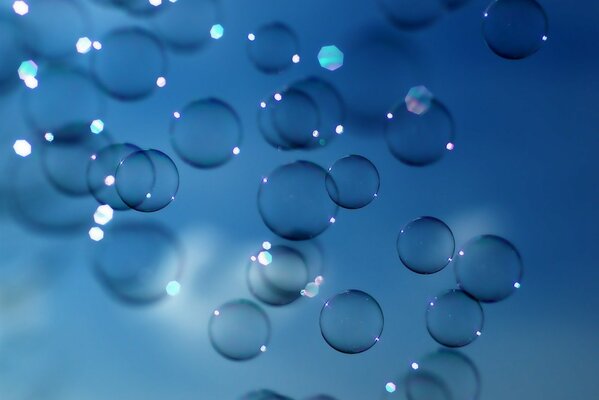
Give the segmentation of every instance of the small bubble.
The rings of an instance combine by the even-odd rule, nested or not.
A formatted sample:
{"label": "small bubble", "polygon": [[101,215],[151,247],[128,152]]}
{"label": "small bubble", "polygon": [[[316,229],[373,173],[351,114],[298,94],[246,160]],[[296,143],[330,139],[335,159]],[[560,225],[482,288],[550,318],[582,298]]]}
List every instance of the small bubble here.
{"label": "small bubble", "polygon": [[84,54],[89,52],[92,46],[92,41],[87,37],[82,37],[77,40],[76,45],[77,52],[81,54]]}
{"label": "small bubble", "polygon": [[412,364],[411,362],[411,367],[413,370],[417,370],[419,368],[419,364],[415,362],[413,362]]}
{"label": "small bubble", "polygon": [[48,132],[46,133],[45,133],[44,137],[46,141],[51,142],[54,140],[54,135],[52,133]]}
{"label": "small bubble", "polygon": [[104,122],[101,120],[97,119],[91,122],[90,129],[92,133],[97,134],[101,133],[104,129]]}
{"label": "small bubble", "polygon": [[385,386],[386,391],[389,393],[394,393],[396,390],[396,385],[392,382],[388,382]]}
{"label": "small bubble", "polygon": [[297,54],[296,54],[292,56],[292,62],[297,64],[298,63],[300,62],[300,56]]}
{"label": "small bubble", "polygon": [[95,212],[93,217],[95,222],[99,225],[105,225],[111,221],[114,213],[112,208],[108,205],[100,205]]}
{"label": "small bubble", "polygon": [[262,243],[262,246],[264,250],[270,250],[272,246],[270,242],[266,241]]}
{"label": "small bubble", "polygon": [[97,242],[102,240],[104,237],[104,233],[102,229],[98,227],[92,227],[88,232],[90,239]]}
{"label": "small bubble", "polygon": [[255,40],[255,35],[253,33],[249,33],[251,34],[248,34],[248,40],[253,41]]}
{"label": "small bubble", "polygon": [[282,99],[282,95],[279,93],[275,93],[274,95],[274,99],[277,101],[281,101]]}
{"label": "small bubble", "polygon": [[455,147],[453,143],[452,142],[448,142],[446,146],[446,149],[450,151],[452,151],[454,148]]}
{"label": "small bubble", "polygon": [[179,119],[181,116],[179,112],[174,112],[173,115],[175,118]]}
{"label": "small bubble", "polygon": [[344,132],[344,128],[343,125],[337,125],[335,129],[335,132],[338,134],[342,134]]}
{"label": "small bubble", "polygon": [[240,154],[240,148],[238,147],[234,147],[232,152],[233,152],[234,155],[236,155]]}
{"label": "small bubble", "polygon": [[16,154],[22,157],[26,157],[30,155],[32,150],[32,148],[28,141],[24,140],[16,140],[13,146],[13,148]]}
{"label": "small bubble", "polygon": [[161,88],[165,86],[166,84],[166,80],[163,76],[157,78],[156,85]]}
{"label": "small bubble", "polygon": [[391,113],[387,113],[387,119],[392,119],[393,118],[393,114]]}
{"label": "small bubble", "polygon": [[210,34],[213,39],[220,39],[224,34],[224,27],[220,24],[216,24],[212,26],[210,30]]}
{"label": "small bubble", "polygon": [[102,45],[101,42],[97,41],[93,41],[92,45],[95,50],[100,50],[102,49]]}
{"label": "small bubble", "polygon": [[179,294],[181,287],[180,283],[176,281],[170,281],[166,286],[166,291],[169,296],[175,296]]}

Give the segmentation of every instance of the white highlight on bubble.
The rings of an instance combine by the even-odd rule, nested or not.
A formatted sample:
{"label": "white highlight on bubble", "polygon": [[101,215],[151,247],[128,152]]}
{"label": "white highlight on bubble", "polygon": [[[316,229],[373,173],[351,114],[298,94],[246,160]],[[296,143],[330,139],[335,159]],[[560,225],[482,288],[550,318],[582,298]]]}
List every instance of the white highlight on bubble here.
{"label": "white highlight on bubble", "polygon": [[158,77],[156,81],[156,85],[161,88],[165,86],[166,84],[166,80],[165,78],[161,76],[162,77]]}
{"label": "white highlight on bubble", "polygon": [[396,390],[396,384],[392,382],[388,382],[387,384],[386,382],[385,388],[388,393],[394,393]]}
{"label": "white highlight on bubble", "polygon": [[166,286],[166,293],[170,296],[172,297],[178,295],[180,292],[181,286],[179,282],[177,281],[170,281]]}
{"label": "white highlight on bubble", "polygon": [[248,37],[248,40],[253,41],[254,41],[256,37],[255,36],[253,33],[249,33],[247,37]]}
{"label": "white highlight on bubble", "polygon": [[21,140],[16,140],[14,144],[13,143],[13,148],[16,154],[22,157],[26,157],[30,155],[32,151],[32,148],[28,141],[20,139]]}
{"label": "white highlight on bubble", "polygon": [[238,147],[234,147],[232,151],[233,154],[236,155],[240,154],[240,148]]}
{"label": "white highlight on bubble", "polygon": [[263,249],[266,250],[270,250],[272,246],[270,242],[266,241],[265,240],[262,244]]}
{"label": "white highlight on bubble", "polygon": [[102,229],[98,227],[92,227],[88,232],[90,239],[97,242],[102,240],[104,237],[104,233]]}
{"label": "white highlight on bubble", "polygon": [[29,12],[29,8],[28,4],[25,1],[19,0],[14,2],[12,7],[16,14],[23,16]]}
{"label": "white highlight on bubble", "polygon": [[314,283],[318,286],[322,285],[323,282],[324,284],[324,280],[323,276],[320,275],[315,278]]}
{"label": "white highlight on bubble", "polygon": [[446,145],[446,149],[450,151],[452,151],[455,147],[453,143],[452,142],[448,142]]}
{"label": "white highlight on bubble", "polygon": [[461,256],[465,255],[464,254],[464,251],[462,250],[461,250],[457,253]]}
{"label": "white highlight on bubble", "polygon": [[261,251],[258,255],[257,260],[258,258],[258,261],[261,265],[266,266],[272,263],[272,255],[267,251]]}
{"label": "white highlight on bubble", "polygon": [[316,138],[319,137],[319,132],[318,130],[314,130],[312,133],[312,136]]}
{"label": "white highlight on bubble", "polygon": [[282,99],[282,95],[279,93],[275,93],[274,96],[273,96],[276,101],[281,101]]}
{"label": "white highlight on bubble", "polygon": [[102,49],[102,45],[101,42],[97,41],[93,41],[92,45],[95,50],[100,50]]}
{"label": "white highlight on bubble", "polygon": [[300,56],[298,54],[294,54],[292,57],[292,62],[296,64],[300,62]]}
{"label": "white highlight on bubble", "polygon": [[518,282],[515,282],[514,284],[514,288],[519,289],[521,286],[522,285]]}
{"label": "white highlight on bubble", "polygon": [[87,37],[82,37],[77,40],[76,44],[76,48],[77,52],[81,54],[85,54],[87,53],[91,50],[92,46],[92,41]]}
{"label": "white highlight on bubble", "polygon": [[482,333],[480,331],[476,331],[476,335],[479,336],[481,336]]}
{"label": "white highlight on bubble", "polygon": [[387,119],[391,119],[393,118],[393,114],[389,112],[386,116],[387,116]]}
{"label": "white highlight on bubble", "polygon": [[266,106],[266,102],[262,101],[260,104],[260,107],[264,109],[265,107],[266,109],[267,104]]}
{"label": "white highlight on bubble", "polygon": [[411,363],[411,367],[413,370],[417,370],[419,368],[419,364],[415,362],[413,362]]}
{"label": "white highlight on bubble", "polygon": [[104,123],[102,120],[98,119],[95,120],[94,119],[90,125],[90,129],[92,133],[97,134],[101,133],[104,129]]}
{"label": "white highlight on bubble", "polygon": [[220,311],[218,310],[216,310],[213,312],[214,316],[219,316],[220,315]]}
{"label": "white highlight on bubble", "polygon": [[152,5],[157,7],[158,6],[162,5],[162,0],[149,0],[149,3]]}
{"label": "white highlight on bubble", "polygon": [[342,125],[337,125],[335,129],[335,132],[340,135],[341,134],[344,132],[344,126]]}
{"label": "white highlight on bubble", "polygon": [[179,119],[181,115],[179,112],[174,112],[173,115],[175,118]]}
{"label": "white highlight on bubble", "polygon": [[335,223],[336,221],[337,220],[333,217],[331,217],[329,221],[331,223]]}
{"label": "white highlight on bubble", "polygon": [[266,352],[267,348],[265,345],[263,345],[260,347],[260,351],[262,352]]}
{"label": "white highlight on bubble", "polygon": [[31,89],[34,89],[38,87],[38,81],[35,77],[31,76],[27,76],[24,80],[25,86]]}
{"label": "white highlight on bubble", "polygon": [[542,41],[547,41],[548,37],[545,35],[542,36]]}
{"label": "white highlight on bubble", "polygon": [[114,212],[112,208],[108,205],[104,204],[106,205],[100,205],[96,210],[93,217],[95,222],[100,225],[105,225],[110,222],[113,218]]}
{"label": "white highlight on bubble", "polygon": [[54,135],[50,132],[46,132],[44,136],[45,140],[49,142],[52,142],[54,139]]}

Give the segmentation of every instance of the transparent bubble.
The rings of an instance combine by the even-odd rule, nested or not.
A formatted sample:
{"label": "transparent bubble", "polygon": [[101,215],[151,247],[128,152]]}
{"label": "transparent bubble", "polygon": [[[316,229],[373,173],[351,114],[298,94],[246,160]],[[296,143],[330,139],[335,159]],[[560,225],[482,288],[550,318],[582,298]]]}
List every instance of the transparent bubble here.
{"label": "transparent bubble", "polygon": [[176,166],[169,156],[159,150],[149,149],[135,152],[126,157],[120,164],[116,171],[115,182],[118,195],[127,206],[138,211],[147,212],[157,211],[165,207],[175,199],[179,186],[179,173]]}
{"label": "transparent bubble", "polygon": [[29,11],[21,20],[23,28],[23,37],[30,49],[36,54],[44,58],[53,59],[64,57],[75,53],[75,44],[79,38],[90,34],[90,22],[81,5],[71,0],[27,0]]}
{"label": "transparent bubble", "polygon": [[113,144],[105,147],[96,152],[93,157],[90,157],[87,170],[87,185],[89,191],[100,204],[107,204],[114,210],[126,210],[130,208],[119,196],[115,183],[117,170],[121,162],[130,155],[142,150],[133,144],[125,143],[120,144]]}
{"label": "transparent bubble", "polygon": [[249,288],[253,295],[259,300],[267,304],[277,306],[289,304],[296,300],[300,297],[300,291],[305,287],[309,280],[309,270],[303,255],[296,250],[286,246],[279,245],[273,246],[268,250],[262,250],[252,257],[247,270],[247,280]]}
{"label": "transparent bubble", "polygon": [[329,195],[334,202],[340,206],[349,209],[356,209],[361,208],[369,204],[377,195],[380,184],[380,179],[378,171],[372,162],[360,155],[349,155],[338,160],[329,168],[326,180],[326,185]]}
{"label": "transparent bubble", "polygon": [[430,25],[443,15],[445,10],[444,6],[440,0],[379,0],[379,3],[384,13],[391,22],[400,29],[410,30],[421,29]]}
{"label": "transparent bubble", "polygon": [[317,77],[310,77],[294,82],[291,86],[293,89],[304,93],[310,97],[316,105],[320,116],[320,124],[318,128],[319,135],[318,140],[313,142],[312,147],[320,147],[327,144],[337,136],[343,133],[346,114],[346,106],[341,96],[336,88],[329,82]]}
{"label": "transparent bubble", "polygon": [[239,398],[241,400],[293,400],[290,398],[282,395],[273,391],[265,389],[260,390],[252,391]]}
{"label": "transparent bubble", "polygon": [[335,220],[337,205],[329,198],[325,185],[326,171],[318,165],[308,161],[297,161],[277,168],[267,177],[263,178],[258,192],[258,207],[261,217],[268,228],[276,234],[284,238],[292,240],[304,240],[316,237],[327,229]]}
{"label": "transparent bubble", "polygon": [[22,61],[27,58],[27,54],[23,40],[23,36],[19,31],[17,24],[8,18],[0,15],[0,61],[0,88],[8,87],[18,81],[15,73]]}
{"label": "transparent bubble", "polygon": [[54,186],[66,194],[74,196],[81,196],[90,194],[87,178],[87,168],[91,158],[97,151],[110,144],[111,140],[107,133],[97,134],[92,133],[87,123],[72,124],[54,133],[54,139],[50,142],[45,141],[41,147],[42,162],[47,176]]}
{"label": "transparent bubble", "polygon": [[437,100],[433,98],[427,111],[420,114],[409,111],[406,105],[403,101],[391,112],[387,115],[386,138],[388,146],[392,154],[403,163],[413,166],[422,166],[431,164],[441,159],[449,148],[449,143],[453,149],[454,137],[454,123],[451,115],[444,105]]}
{"label": "transparent bubble", "polygon": [[467,292],[472,296],[482,302],[497,302],[510,296],[521,284],[523,269],[521,257],[517,249],[506,239],[493,235],[482,235],[471,240],[459,251],[455,261],[455,267],[456,277],[460,288]]}
{"label": "transparent bubble", "polygon": [[93,69],[96,79],[101,87],[110,95],[121,100],[136,100],[147,96],[153,92],[156,87],[157,77],[165,76],[166,68],[166,56],[161,42],[149,31],[139,28],[124,28],[111,31],[102,41],[102,49],[93,53]]}
{"label": "transparent bubble", "polygon": [[184,255],[175,235],[162,225],[147,221],[115,221],[103,228],[105,232],[104,237],[101,241],[93,243],[95,272],[100,281],[109,291],[113,295],[125,302],[136,304],[145,304],[155,302],[167,296],[166,288],[169,282],[179,280],[184,264]]}
{"label": "transparent bubble", "polygon": [[234,361],[242,361],[252,359],[264,352],[269,343],[271,331],[270,322],[265,312],[256,303],[246,300],[235,300],[222,305],[214,311],[209,322],[209,335],[213,348],[222,356]]}
{"label": "transparent bubble", "polygon": [[425,216],[416,219],[410,222],[403,227],[400,232],[397,239],[397,248],[398,254],[402,262],[406,267],[415,272],[421,274],[431,274],[439,271],[445,267],[452,259],[455,248],[455,242],[453,234],[449,227],[442,221],[436,218]]}
{"label": "transparent bubble", "polygon": [[459,347],[464,346],[472,342],[481,334],[484,320],[483,311],[479,302],[461,290],[454,289],[446,292],[434,298],[429,304],[426,315],[427,327],[428,331],[433,339],[444,346],[451,347]]}
{"label": "transparent bubble", "polygon": [[7,197],[11,211],[11,215],[19,222],[28,228],[45,234],[50,233],[54,234],[83,232],[89,228],[90,220],[98,204],[92,199],[81,197],[71,197],[58,190],[49,180],[43,166],[40,152],[34,152],[25,159],[20,159],[11,166],[12,176]]}
{"label": "transparent bubble", "polygon": [[[417,372],[423,373],[435,378],[436,384],[444,388],[450,399],[464,399],[475,400],[479,398],[480,388],[480,377],[477,369],[473,362],[465,355],[457,351],[450,349],[441,349],[437,351],[429,354],[418,362],[419,367],[417,371],[412,370],[410,374]],[[417,396],[411,392],[413,400],[427,400],[429,397],[421,396]]]}
{"label": "transparent bubble", "polygon": [[378,342],[383,330],[384,322],[383,312],[376,300],[367,293],[357,290],[348,290],[334,296],[325,303],[320,313],[320,327],[323,338],[331,347],[340,352],[348,354],[354,354],[363,352],[369,349]]}
{"label": "transparent bubble", "polygon": [[52,132],[57,131],[72,123],[88,122],[88,126],[93,120],[98,118],[103,113],[103,101],[94,83],[84,72],[65,66],[56,65],[54,66],[40,66],[37,78],[40,84],[36,89],[25,91],[24,96],[25,115],[30,126],[40,133]]}
{"label": "transparent bubble", "polygon": [[211,39],[210,32],[212,26],[220,22],[221,17],[220,14],[219,4],[217,0],[179,0],[173,3],[165,0],[159,8],[164,8],[161,12],[156,14],[152,21],[156,29],[156,33],[171,47],[180,50],[194,50],[204,45]]}
{"label": "transparent bubble", "polygon": [[487,44],[492,51],[503,58],[515,60],[527,57],[538,51],[547,38],[548,32],[548,23],[547,16],[542,6],[536,0],[494,0],[487,8],[483,16],[483,35]]}
{"label": "transparent bubble", "polygon": [[292,88],[280,93],[280,100],[276,96],[274,105],[270,109],[273,126],[281,139],[292,148],[302,148],[314,146],[318,139],[318,130],[320,126],[320,114],[317,105],[307,94]]}
{"label": "transparent bubble", "polygon": [[234,155],[235,149],[239,149],[242,135],[241,122],[236,112],[226,103],[218,99],[211,98],[195,101],[187,105],[180,113],[180,118],[174,119],[171,128],[171,139],[174,149],[181,158],[192,166],[203,168],[210,168],[219,166],[229,161]]}
{"label": "transparent bubble", "polygon": [[425,371],[413,370],[407,376],[405,380],[405,389],[408,400],[453,400],[445,383],[436,376]]}
{"label": "transparent bubble", "polygon": [[286,69],[293,64],[293,56],[299,53],[299,42],[295,33],[289,27],[282,23],[278,22],[274,22],[262,26],[256,31],[248,36],[248,53],[250,59],[257,69],[265,73],[270,74],[278,73]]}

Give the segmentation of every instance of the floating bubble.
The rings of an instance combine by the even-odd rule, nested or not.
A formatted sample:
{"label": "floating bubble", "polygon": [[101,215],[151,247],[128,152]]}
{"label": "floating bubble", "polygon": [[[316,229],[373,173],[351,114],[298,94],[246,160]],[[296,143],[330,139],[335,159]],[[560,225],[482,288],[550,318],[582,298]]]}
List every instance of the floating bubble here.
{"label": "floating bubble", "polygon": [[93,81],[83,72],[72,68],[59,65],[53,66],[41,66],[37,75],[40,85],[34,90],[29,90],[24,93],[25,107],[25,114],[30,125],[39,133],[55,132],[73,123],[87,122],[88,126],[93,120],[98,118],[103,113],[103,101]]}
{"label": "floating bubble", "polygon": [[248,35],[248,53],[250,59],[257,69],[265,73],[270,74],[278,73],[286,69],[293,64],[293,56],[299,54],[299,42],[295,33],[289,27],[279,21],[261,26],[256,32]]}
{"label": "floating bubble", "polygon": [[156,29],[156,33],[172,48],[180,50],[194,50],[206,44],[210,39],[213,33],[222,38],[222,28],[213,32],[212,29],[221,19],[218,0],[179,0],[175,2],[164,2],[160,8],[164,8],[161,12],[156,14],[152,21]]}
{"label": "floating bubble", "polygon": [[401,29],[408,30],[413,30],[425,28],[435,22],[438,18],[444,14],[445,8],[440,0],[379,0],[379,3],[384,13],[390,21],[394,25]]}
{"label": "floating bubble", "polygon": [[474,341],[481,333],[484,319],[482,307],[478,301],[471,297],[463,291],[454,289],[446,292],[434,298],[429,304],[426,315],[427,327],[429,333],[434,340],[443,345],[449,347],[462,347]]}
{"label": "floating bubble", "polygon": [[75,196],[81,196],[88,195],[99,187],[90,188],[88,184],[87,171],[91,157],[104,147],[110,144],[111,140],[106,133],[99,135],[91,133],[88,124],[84,123],[73,124],[54,132],[54,138],[51,142],[43,141],[41,147],[42,160],[45,173],[52,184],[58,189],[68,195]]}
{"label": "floating bubble", "polygon": [[309,271],[304,258],[301,253],[292,248],[286,246],[278,245],[272,247],[268,250],[264,250],[259,252],[257,257],[252,257],[247,270],[247,278],[248,286],[253,295],[259,300],[267,304],[275,306],[280,306],[292,303],[300,297],[300,292],[305,286],[309,279],[308,275]]}
{"label": "floating bubble", "polygon": [[26,0],[30,7],[27,16],[21,19],[23,30],[23,37],[28,47],[36,54],[44,58],[52,59],[61,58],[73,54],[75,50],[74,46],[78,39],[89,33],[90,25],[88,18],[80,4],[71,0]]}
{"label": "floating bubble", "polygon": [[318,284],[314,282],[308,282],[310,283],[306,284],[305,288],[300,291],[300,295],[305,297],[312,298],[316,297],[318,295],[319,291],[319,284]]}
{"label": "floating bubble", "polygon": [[452,259],[455,248],[455,242],[453,234],[449,227],[442,221],[436,218],[426,216],[415,219],[404,226],[401,230],[397,239],[397,248],[398,254],[403,264],[412,271],[421,274],[431,274],[439,271],[445,267]]}
{"label": "floating bubble", "polygon": [[319,166],[309,161],[297,161],[279,167],[261,181],[258,196],[258,207],[261,217],[268,228],[276,234],[289,240],[304,240],[316,237],[327,229],[334,220],[337,210],[336,204],[330,200],[325,185],[326,171]]}
{"label": "floating bubble", "polygon": [[403,101],[387,115],[386,138],[388,146],[392,154],[402,162],[412,166],[422,166],[431,164],[441,159],[448,149],[448,144],[451,143],[453,149],[454,137],[454,122],[449,112],[442,103],[433,98],[427,111],[420,114],[410,112]]}
{"label": "floating bubble", "polygon": [[18,26],[10,19],[0,16],[0,61],[0,87],[8,87],[17,82],[15,73],[21,64],[27,57],[22,35],[19,31]]}
{"label": "floating bubble", "polygon": [[323,338],[331,347],[340,352],[348,354],[356,354],[368,350],[378,342],[383,330],[384,322],[383,312],[376,300],[367,293],[357,290],[348,290],[334,296],[325,303],[320,313],[320,327]]}
{"label": "floating bubble", "polygon": [[548,23],[547,16],[542,6],[535,0],[493,0],[484,12],[483,25],[483,36],[490,49],[496,54],[503,58],[515,60],[524,58],[536,53],[547,39],[548,31]]}
{"label": "floating bubble", "polygon": [[170,281],[178,281],[184,265],[184,258],[176,236],[162,225],[148,221],[116,221],[104,228],[104,239],[94,245],[94,265],[96,274],[102,284],[113,295],[125,302],[135,304],[146,304],[155,302],[167,296],[166,288]]}
{"label": "floating bubble", "polygon": [[343,66],[344,59],[344,55],[342,51],[338,49],[335,45],[328,45],[321,48],[318,54],[318,60],[321,67],[326,69],[330,71],[334,71],[338,69]]}
{"label": "floating bubble", "polygon": [[521,257],[517,249],[506,239],[493,235],[482,235],[471,240],[459,251],[455,263],[456,278],[461,289],[467,292],[472,296],[482,302],[497,302],[510,296],[514,291],[520,287],[523,270]]}
{"label": "floating bubble", "polygon": [[182,159],[191,165],[200,168],[212,168],[227,163],[235,154],[235,149],[239,149],[242,135],[241,122],[237,114],[230,105],[218,99],[210,98],[195,101],[187,105],[180,113],[180,118],[174,119],[171,128],[171,141],[176,152]]}
{"label": "floating bubble", "polygon": [[407,376],[405,380],[405,391],[409,400],[453,400],[444,382],[436,376],[427,372],[418,370],[419,371],[411,371]]}
{"label": "floating bubble", "polygon": [[[480,377],[477,369],[473,362],[465,355],[457,351],[450,349],[441,349],[437,351],[429,354],[420,360],[418,371],[434,378],[437,384],[445,389],[449,399],[466,399],[475,400],[479,398],[480,390]],[[410,393],[413,400],[426,400],[430,397],[418,396],[414,393]]]}
{"label": "floating bubble", "polygon": [[334,202],[340,206],[349,209],[356,209],[361,208],[369,204],[377,195],[380,184],[380,179],[378,171],[372,162],[360,155],[349,155],[338,160],[329,168],[326,180],[326,185],[329,195]]}
{"label": "floating bubble", "polygon": [[209,335],[213,348],[222,356],[234,361],[242,361],[252,359],[264,352],[270,339],[271,328],[269,319],[265,312],[255,303],[247,300],[235,300],[222,305],[214,311],[209,323]]}
{"label": "floating bubble", "polygon": [[310,77],[295,82],[290,86],[296,90],[307,94],[315,103],[319,112],[320,118],[320,124],[318,128],[319,135],[318,140],[312,143],[312,147],[320,147],[326,145],[335,137],[343,133],[346,114],[346,106],[341,96],[336,88],[327,81],[317,77]]}
{"label": "floating bubble", "polygon": [[132,153],[121,162],[116,171],[115,182],[118,195],[127,206],[138,211],[147,212],[155,212],[165,207],[175,199],[179,186],[179,174],[176,166],[169,156],[158,150],[143,150]]}
{"label": "floating bubble", "polygon": [[117,99],[126,100],[135,100],[143,98],[151,94],[156,87],[157,78],[166,74],[166,56],[161,42],[149,31],[139,28],[121,28],[111,31],[102,41],[102,50],[94,52],[93,63],[92,67],[97,81],[106,92]]}
{"label": "floating bubble", "polygon": [[132,144],[126,143],[120,144],[112,144],[101,149],[90,158],[87,170],[87,185],[89,191],[100,204],[106,204],[115,210],[126,210],[130,208],[119,196],[115,183],[117,170],[120,164],[130,155],[141,150],[140,148]]}
{"label": "floating bubble", "polygon": [[304,148],[313,146],[318,140],[318,130],[320,127],[320,114],[317,104],[307,95],[303,92],[291,88],[279,94],[281,98],[275,98],[275,104],[270,109],[273,126],[281,139],[292,148]]}

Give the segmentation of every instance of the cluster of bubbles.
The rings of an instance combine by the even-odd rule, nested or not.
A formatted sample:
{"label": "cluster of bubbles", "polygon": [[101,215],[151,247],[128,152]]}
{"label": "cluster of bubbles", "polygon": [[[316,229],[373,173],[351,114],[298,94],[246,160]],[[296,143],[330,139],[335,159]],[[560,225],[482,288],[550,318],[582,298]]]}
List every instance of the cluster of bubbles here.
{"label": "cluster of bubbles", "polygon": [[[78,3],[67,0],[14,1],[13,9],[19,18],[0,17],[0,87],[9,86],[16,76],[25,83],[24,108],[28,125],[35,134],[32,143],[22,139],[14,143],[14,152],[30,161],[18,164],[12,189],[15,212],[24,222],[53,233],[88,227],[91,214],[96,225],[87,232],[94,242],[93,265],[98,280],[113,296],[129,304],[149,304],[178,293],[185,260],[176,235],[167,228],[148,219],[111,222],[115,212],[133,210],[142,213],[159,212],[175,200],[179,187],[179,169],[167,153],[114,139],[119,136],[104,127],[105,96],[121,102],[141,101],[166,84],[170,54],[195,51],[224,35],[220,5],[217,0],[95,0],[103,6],[117,8],[137,17],[144,16],[152,28],[124,27],[110,31],[97,41],[88,38],[89,15]],[[381,175],[371,160],[352,153],[333,162],[326,168],[305,159],[278,166],[260,180],[256,207],[265,225],[280,238],[278,243],[264,242],[247,264],[246,281],[254,300],[234,299],[214,309],[207,330],[213,349],[228,360],[249,361],[268,350],[272,325],[262,305],[283,307],[303,298],[316,298],[322,283],[322,257],[312,241],[335,223],[340,209],[359,210],[378,198]],[[518,250],[505,238],[487,234],[472,238],[457,251],[454,236],[447,223],[426,215],[409,222],[400,230],[396,245],[400,261],[415,274],[434,275],[450,264],[454,267],[457,286],[435,296],[426,308],[426,326],[432,339],[450,348],[466,346],[482,334],[484,319],[482,304],[504,300],[520,287],[523,266]],[[337,89],[327,79],[314,76],[296,80],[268,95],[258,104],[257,127],[266,142],[279,151],[312,151],[328,145],[345,132],[346,106]],[[455,123],[447,107],[424,86],[415,86],[386,115],[385,139],[391,154],[407,166],[421,167],[435,163],[455,147]],[[174,153],[189,166],[204,170],[223,166],[241,152],[243,126],[233,106],[218,98],[193,99],[172,115],[170,138]],[[353,288],[338,293],[324,302],[319,317],[321,336],[332,349],[345,354],[363,353],[380,341],[384,325],[384,312],[374,296]],[[548,25],[544,10],[536,0],[492,0],[482,18],[484,40],[493,52],[504,59],[522,59],[535,53],[547,39]],[[401,380],[387,383],[386,392],[392,394],[401,385],[411,400],[436,398],[473,399],[479,395],[479,377],[471,362],[458,352],[443,350],[422,358]],[[300,44],[297,34],[284,23],[272,21],[247,34],[247,55],[258,72],[276,75],[300,62]],[[444,14],[465,4],[468,0],[378,0],[383,11],[398,28],[412,30],[427,27]],[[316,58],[322,67],[334,72],[344,64],[344,53],[333,44],[322,46]],[[74,50],[82,54],[90,53],[89,69],[62,62]],[[247,394],[243,399],[288,399],[274,392],[265,390]],[[332,399],[321,394],[310,399]]]}

